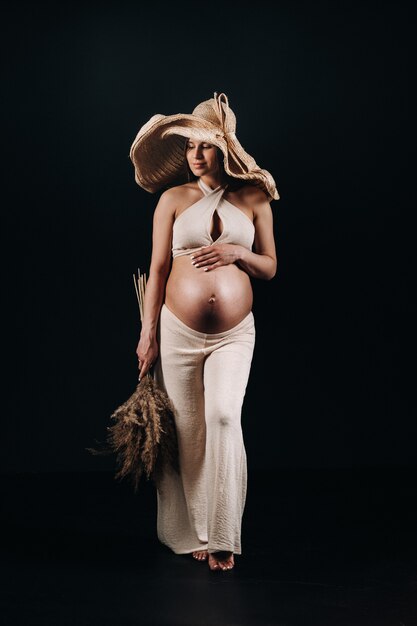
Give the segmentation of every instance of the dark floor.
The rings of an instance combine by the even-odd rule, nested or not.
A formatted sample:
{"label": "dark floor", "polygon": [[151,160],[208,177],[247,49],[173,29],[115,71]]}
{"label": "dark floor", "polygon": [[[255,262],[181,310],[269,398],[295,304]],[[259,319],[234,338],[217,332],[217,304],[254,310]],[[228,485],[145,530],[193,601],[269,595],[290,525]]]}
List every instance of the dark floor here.
{"label": "dark floor", "polygon": [[1,626],[217,626],[417,626],[417,469],[307,470],[280,470],[271,475],[249,470],[248,492],[242,532],[243,555],[235,557],[236,565],[231,572],[210,572],[207,563],[198,563],[189,556],[176,556],[156,540],[156,504],[153,483],[144,481],[137,496],[127,483],[116,481],[110,473],[1,475],[3,519],[2,548]]}

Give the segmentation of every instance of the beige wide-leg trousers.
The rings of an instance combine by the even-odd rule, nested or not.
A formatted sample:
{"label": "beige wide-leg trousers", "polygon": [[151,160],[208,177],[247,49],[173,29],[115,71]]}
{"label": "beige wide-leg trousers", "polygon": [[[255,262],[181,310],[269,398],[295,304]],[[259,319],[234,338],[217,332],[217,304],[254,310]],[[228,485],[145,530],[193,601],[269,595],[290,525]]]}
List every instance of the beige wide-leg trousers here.
{"label": "beige wide-leg trousers", "polygon": [[166,391],[174,406],[179,449],[180,475],[166,467],[157,487],[157,534],[160,541],[179,555],[206,548],[210,552],[227,550],[241,555],[241,527],[247,488],[247,462],[241,425],[241,410],[249,376],[255,341],[254,313],[250,312],[238,325],[225,332],[205,334],[189,328],[163,304],[161,311],[158,333],[159,355],[154,372],[156,381]]}

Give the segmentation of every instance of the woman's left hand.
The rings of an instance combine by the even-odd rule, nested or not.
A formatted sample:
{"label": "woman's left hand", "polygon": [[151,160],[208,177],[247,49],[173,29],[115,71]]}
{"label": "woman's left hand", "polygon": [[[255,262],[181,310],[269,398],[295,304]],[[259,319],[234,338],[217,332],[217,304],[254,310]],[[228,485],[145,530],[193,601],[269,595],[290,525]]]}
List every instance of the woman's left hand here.
{"label": "woman's left hand", "polygon": [[209,246],[205,246],[192,254],[191,259],[192,264],[197,268],[203,268],[206,272],[218,267],[234,263],[240,258],[241,246],[234,244],[228,244],[213,244]]}

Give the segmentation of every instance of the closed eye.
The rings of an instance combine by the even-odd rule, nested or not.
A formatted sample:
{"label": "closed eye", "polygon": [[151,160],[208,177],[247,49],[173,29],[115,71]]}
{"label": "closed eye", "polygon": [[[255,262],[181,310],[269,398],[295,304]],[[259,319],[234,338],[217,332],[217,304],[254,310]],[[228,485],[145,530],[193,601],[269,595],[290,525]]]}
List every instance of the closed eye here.
{"label": "closed eye", "polygon": [[[210,144],[203,144],[201,147],[204,149],[211,149],[213,146]],[[187,144],[187,149],[190,149],[196,147],[192,144]]]}

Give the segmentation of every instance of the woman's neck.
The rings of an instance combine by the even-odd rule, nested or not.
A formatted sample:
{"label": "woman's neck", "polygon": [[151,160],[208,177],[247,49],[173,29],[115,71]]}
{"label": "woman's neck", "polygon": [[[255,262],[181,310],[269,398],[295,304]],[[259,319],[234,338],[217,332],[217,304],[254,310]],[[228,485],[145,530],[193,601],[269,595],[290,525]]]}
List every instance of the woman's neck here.
{"label": "woman's neck", "polygon": [[226,183],[226,181],[221,175],[217,174],[214,175],[210,174],[208,175],[204,175],[200,177],[202,181],[212,189],[216,189],[217,187],[221,186]]}

